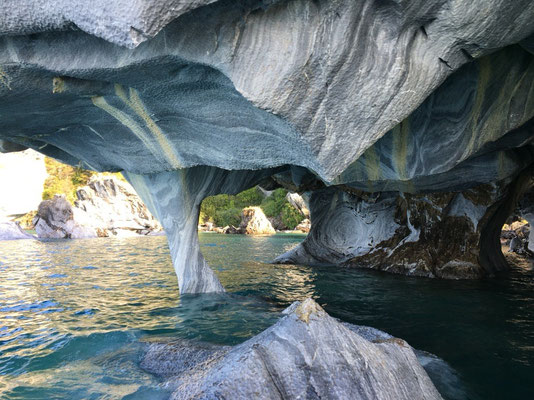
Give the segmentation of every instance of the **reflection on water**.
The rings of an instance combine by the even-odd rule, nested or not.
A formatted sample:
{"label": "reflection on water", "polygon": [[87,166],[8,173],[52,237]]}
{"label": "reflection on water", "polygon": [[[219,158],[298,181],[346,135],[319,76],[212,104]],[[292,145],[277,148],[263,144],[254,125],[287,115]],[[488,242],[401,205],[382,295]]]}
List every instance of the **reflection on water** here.
{"label": "reflection on water", "polygon": [[236,344],[258,333],[277,320],[280,310],[295,300],[312,296],[333,315],[349,322],[377,327],[407,340],[415,347],[438,355],[454,367],[466,384],[469,398],[486,399],[524,399],[534,392],[533,370],[534,362],[534,288],[532,272],[516,273],[506,279],[478,282],[450,282],[404,277],[364,271],[272,265],[268,262],[300,241],[301,235],[277,235],[273,237],[252,237],[228,235],[201,234],[202,251],[219,276],[230,295],[185,296],[179,301],[177,284],[164,237],[62,241],[43,243],[35,241],[0,242],[0,394],[9,399],[82,398],[166,398],[168,394],[155,379],[137,368],[141,348],[140,340],[155,336],[172,335],[224,344]]}

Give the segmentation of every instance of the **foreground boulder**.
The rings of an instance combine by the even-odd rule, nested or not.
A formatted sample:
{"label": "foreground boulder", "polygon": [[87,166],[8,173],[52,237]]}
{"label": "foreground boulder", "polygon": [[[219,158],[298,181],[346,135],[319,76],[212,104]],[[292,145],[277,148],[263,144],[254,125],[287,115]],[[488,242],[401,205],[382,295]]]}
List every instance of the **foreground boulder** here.
{"label": "foreground boulder", "polygon": [[35,239],[34,236],[24,231],[17,222],[8,221],[2,222],[0,220],[0,241],[7,240],[30,239]]}
{"label": "foreground boulder", "polygon": [[143,368],[166,378],[168,385],[176,388],[172,396],[174,400],[223,398],[232,399],[333,399],[389,400],[442,399],[418,360],[413,350],[405,341],[387,336],[366,335],[353,330],[330,316],[311,299],[293,304],[283,312],[284,316],[274,325],[258,335],[233,348],[204,345],[186,346],[181,342],[149,345],[148,351],[142,363]]}
{"label": "foreground boulder", "polygon": [[267,218],[260,207],[247,207],[242,210],[242,220],[240,225],[240,229],[244,234],[255,235],[268,235],[275,234],[276,232],[271,223]]}

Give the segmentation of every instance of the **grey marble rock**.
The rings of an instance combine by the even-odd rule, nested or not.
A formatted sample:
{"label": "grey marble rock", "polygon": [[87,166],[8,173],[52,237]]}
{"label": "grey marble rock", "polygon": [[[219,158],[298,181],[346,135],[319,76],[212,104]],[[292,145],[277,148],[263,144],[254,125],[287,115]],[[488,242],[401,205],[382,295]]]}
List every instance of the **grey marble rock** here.
{"label": "grey marble rock", "polygon": [[441,396],[419,362],[412,348],[404,341],[390,336],[384,333],[379,337],[369,335],[353,329],[331,317],[312,298],[291,305],[276,324],[254,337],[241,344],[231,348],[219,348],[207,345],[188,346],[179,341],[174,343],[150,344],[141,366],[167,379],[167,386],[174,388],[173,399],[204,399],[221,398],[244,399],[296,399],[300,398],[392,400],[413,399],[441,399]]}
{"label": "grey marble rock", "polygon": [[32,150],[26,150],[21,152],[16,152],[5,154],[0,153],[0,189],[0,221],[9,220],[21,216],[37,209],[42,199],[43,186],[45,181],[48,176],[43,155]]}
{"label": "grey marble rock", "polygon": [[18,223],[10,221],[0,221],[0,241],[7,240],[31,239],[35,239],[35,236],[28,233],[23,230]]}
{"label": "grey marble rock", "polygon": [[198,238],[198,219],[202,200],[206,197],[219,193],[236,194],[248,188],[253,186],[274,172],[269,170],[251,171],[228,171],[211,167],[197,167],[174,171],[141,175],[128,173],[124,175],[134,187],[149,209],[161,223],[167,234],[171,255],[178,280],[180,293],[193,293],[216,292],[225,291],[214,273],[207,264],[199,249]]}
{"label": "grey marble rock", "polygon": [[[167,233],[182,293],[223,290],[198,250],[196,227],[199,204],[205,196],[242,190],[273,176],[272,183],[281,177],[295,190],[322,190],[326,185],[372,192],[400,191],[404,193],[455,192],[512,179],[534,161],[532,140],[534,123],[533,69],[534,3],[529,0],[411,0],[407,1],[209,0],[145,0],[106,2],[98,0],[90,6],[80,0],[8,1],[4,5],[0,23],[0,151],[7,152],[29,147],[67,163],[100,171],[126,171],[132,184],[159,217]],[[350,229],[342,227],[334,248],[352,240]],[[380,229],[375,240],[389,234]]]}
{"label": "grey marble rock", "polygon": [[36,216],[33,219],[33,225],[39,238],[48,239],[71,239],[92,238],[97,237],[97,233],[94,228],[80,224],[75,218],[75,213],[70,203],[66,200],[65,195],[56,195],[52,199],[42,201],[39,205]]}

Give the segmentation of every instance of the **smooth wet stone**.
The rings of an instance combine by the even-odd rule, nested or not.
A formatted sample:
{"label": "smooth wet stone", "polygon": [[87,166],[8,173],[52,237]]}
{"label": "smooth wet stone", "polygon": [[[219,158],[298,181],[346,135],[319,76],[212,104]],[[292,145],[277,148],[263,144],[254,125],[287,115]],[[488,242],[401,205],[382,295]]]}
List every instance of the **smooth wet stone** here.
{"label": "smooth wet stone", "polygon": [[418,360],[412,348],[403,340],[384,335],[370,339],[368,334],[369,328],[360,334],[327,314],[312,298],[293,304],[283,312],[281,319],[274,325],[258,335],[237,346],[217,351],[213,348],[189,348],[180,343],[175,347],[170,344],[151,344],[142,364],[147,369],[158,373],[168,379],[167,385],[175,388],[172,399],[204,399],[221,398],[244,399],[294,399],[301,398],[390,400],[415,399],[442,399],[440,395]]}

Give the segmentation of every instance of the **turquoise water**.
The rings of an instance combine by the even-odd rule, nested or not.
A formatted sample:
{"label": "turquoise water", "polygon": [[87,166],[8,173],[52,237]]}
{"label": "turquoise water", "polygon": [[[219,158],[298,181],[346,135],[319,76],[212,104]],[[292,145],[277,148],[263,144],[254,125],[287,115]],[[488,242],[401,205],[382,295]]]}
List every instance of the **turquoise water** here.
{"label": "turquoise water", "polygon": [[482,399],[534,399],[534,273],[530,271],[515,272],[506,278],[476,282],[455,282],[403,277],[368,271],[269,265],[270,260],[298,243],[304,237],[296,235],[265,237],[201,234],[202,251],[230,293],[226,296],[188,296],[178,299],[177,284],[164,237],[62,241],[45,243],[29,241],[0,242],[0,397],[8,399],[157,399],[169,396],[156,379],[137,368],[143,341],[155,336],[169,335],[227,344],[239,343],[258,333],[275,322],[281,310],[295,300],[312,296],[332,315],[352,323],[373,326],[405,339],[414,347],[436,354],[452,366],[464,384],[457,398]]}

